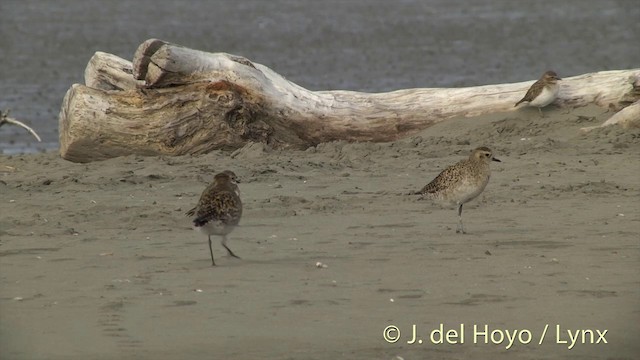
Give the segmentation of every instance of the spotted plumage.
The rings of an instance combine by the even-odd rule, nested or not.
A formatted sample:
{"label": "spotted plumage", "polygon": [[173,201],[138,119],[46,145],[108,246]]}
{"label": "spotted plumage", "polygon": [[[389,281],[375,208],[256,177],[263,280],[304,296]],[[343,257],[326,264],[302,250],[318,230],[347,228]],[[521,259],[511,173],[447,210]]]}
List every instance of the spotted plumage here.
{"label": "spotted plumage", "polygon": [[217,235],[222,237],[222,243],[229,255],[238,258],[229,248],[226,244],[227,240],[227,235],[238,225],[242,215],[242,203],[240,197],[240,192],[237,184],[238,180],[236,175],[231,171],[228,170],[217,174],[214,178],[214,182],[204,190],[196,207],[185,213],[189,216],[195,216],[193,223],[194,228],[207,235],[208,239],[212,263],[213,267],[215,264],[212,248],[211,235]]}
{"label": "spotted plumage", "polygon": [[526,102],[528,106],[538,107],[541,115],[542,115],[541,108],[551,104],[557,97],[560,88],[558,82],[561,78],[553,71],[548,71],[543,74],[541,78],[534,83],[529,89],[523,98],[514,105],[516,108],[520,103]]}
{"label": "spotted plumage", "polygon": [[490,176],[490,162],[495,161],[500,162],[500,160],[494,158],[491,150],[486,147],[477,147],[467,159],[462,160],[455,164],[446,168],[433,180],[417,192],[424,198],[430,199],[445,204],[456,204],[458,208],[458,225],[456,231],[458,233],[465,233],[462,221],[462,209],[463,205],[477,197],[485,188],[488,183]]}

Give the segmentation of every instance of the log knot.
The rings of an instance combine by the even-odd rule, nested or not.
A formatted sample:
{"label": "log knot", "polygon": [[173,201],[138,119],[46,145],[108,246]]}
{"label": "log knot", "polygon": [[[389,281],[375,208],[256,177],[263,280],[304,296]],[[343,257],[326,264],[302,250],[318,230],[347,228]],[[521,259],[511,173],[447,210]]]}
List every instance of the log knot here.
{"label": "log knot", "polygon": [[241,86],[226,80],[220,80],[207,85],[206,90],[210,99],[215,101],[218,106],[227,108],[222,119],[232,131],[244,140],[267,143],[274,132],[274,128],[262,119],[266,119],[267,114],[260,96],[255,96],[252,92]]}
{"label": "log knot", "polygon": [[254,142],[269,143],[271,138],[275,132],[272,126],[261,120],[259,120],[251,123],[244,127],[244,131],[240,134],[242,139]]}

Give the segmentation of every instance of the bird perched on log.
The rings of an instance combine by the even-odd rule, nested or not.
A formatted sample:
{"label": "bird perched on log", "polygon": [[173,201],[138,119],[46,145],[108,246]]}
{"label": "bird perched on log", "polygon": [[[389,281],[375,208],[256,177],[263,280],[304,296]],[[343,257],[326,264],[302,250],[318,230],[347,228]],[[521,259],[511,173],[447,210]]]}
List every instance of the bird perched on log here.
{"label": "bird perched on log", "polygon": [[458,225],[455,233],[465,233],[462,221],[462,209],[463,205],[477,197],[485,188],[489,181],[490,175],[490,161],[500,162],[500,160],[494,157],[492,151],[488,148],[483,146],[475,149],[467,159],[462,160],[455,164],[446,168],[433,180],[416,193],[422,195],[422,198],[431,199],[446,205],[451,204],[456,204],[458,211]]}
{"label": "bird perched on log", "polygon": [[515,107],[526,101],[528,106],[538,107],[539,112],[542,116],[541,108],[551,104],[557,97],[560,87],[557,81],[562,79],[553,71],[546,71],[539,80],[536,81],[529,89],[523,98],[517,102],[514,106]]}
{"label": "bird perched on log", "polygon": [[209,247],[212,261],[212,266],[216,266],[213,255],[211,235],[217,235],[222,237],[221,244],[227,251],[229,255],[238,258],[230,249],[227,245],[227,235],[238,225],[242,215],[242,205],[238,184],[238,179],[235,173],[229,170],[227,170],[215,175],[213,183],[208,186],[203,192],[196,207],[185,213],[189,216],[195,216],[193,223],[194,229],[198,230],[208,236]]}

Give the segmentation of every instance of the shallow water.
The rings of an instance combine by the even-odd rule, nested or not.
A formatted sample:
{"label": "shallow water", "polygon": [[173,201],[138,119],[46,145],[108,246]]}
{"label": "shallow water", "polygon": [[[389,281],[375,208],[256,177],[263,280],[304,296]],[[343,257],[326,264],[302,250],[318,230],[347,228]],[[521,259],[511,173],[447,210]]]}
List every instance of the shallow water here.
{"label": "shallow water", "polygon": [[34,152],[58,147],[58,115],[63,97],[72,84],[82,82],[85,66],[95,51],[104,51],[130,60],[138,44],[149,38],[157,38],[206,51],[238,54],[268,66],[297,84],[313,90],[343,89],[376,92],[415,87],[452,87],[523,81],[538,78],[546,69],[554,69],[563,77],[595,71],[639,67],[640,48],[634,45],[640,33],[640,9],[634,1],[546,1],[518,2],[506,0],[459,1],[375,0],[305,2],[289,0],[207,1],[144,1],[116,2],[65,0],[56,1],[34,0],[4,0],[0,7],[0,110],[12,109],[11,115],[33,126],[43,138],[43,143],[34,144],[27,131],[6,125],[0,129],[0,153]]}

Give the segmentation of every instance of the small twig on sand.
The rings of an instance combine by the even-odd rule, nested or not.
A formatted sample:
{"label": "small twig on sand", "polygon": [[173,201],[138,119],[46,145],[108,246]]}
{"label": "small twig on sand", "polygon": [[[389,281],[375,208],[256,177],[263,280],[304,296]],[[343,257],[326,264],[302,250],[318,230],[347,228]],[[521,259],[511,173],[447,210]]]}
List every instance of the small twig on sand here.
{"label": "small twig on sand", "polygon": [[41,142],[41,138],[40,137],[32,128],[25,124],[13,118],[9,118],[8,116],[9,114],[9,110],[5,112],[0,112],[0,127],[6,123],[16,125],[25,129],[31,133],[39,142]]}

